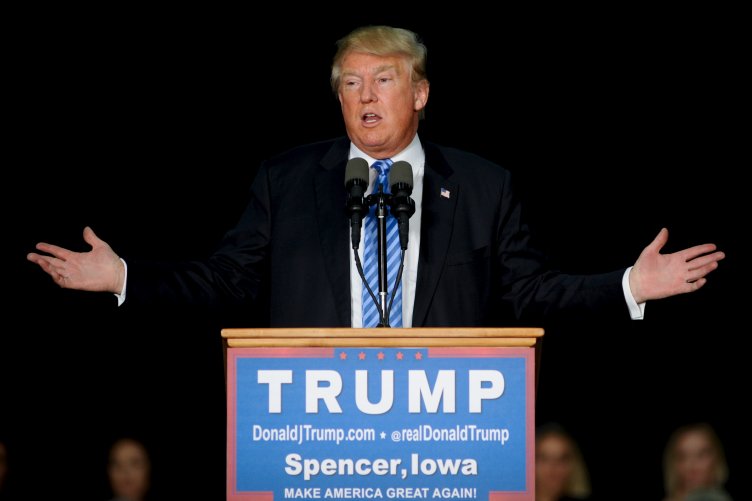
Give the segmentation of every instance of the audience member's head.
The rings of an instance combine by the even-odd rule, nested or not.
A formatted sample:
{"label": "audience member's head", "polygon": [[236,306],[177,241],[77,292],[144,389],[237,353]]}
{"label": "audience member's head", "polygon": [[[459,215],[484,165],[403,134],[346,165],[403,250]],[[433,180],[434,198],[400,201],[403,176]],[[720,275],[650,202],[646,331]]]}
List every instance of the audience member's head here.
{"label": "audience member's head", "polygon": [[112,446],[109,453],[108,472],[109,482],[114,498],[119,501],[144,501],[150,488],[151,465],[148,453],[143,443],[131,438],[123,438],[116,441]]}
{"label": "audience member's head", "polygon": [[705,499],[724,499],[722,488],[728,478],[728,469],[722,444],[712,427],[706,424],[693,424],[677,429],[672,435],[667,445],[664,456],[664,480],[667,497],[672,500]]}
{"label": "audience member's head", "polygon": [[541,501],[556,501],[567,498],[586,499],[590,494],[590,486],[588,472],[578,446],[569,434],[558,425],[550,424],[538,429],[536,437],[536,500]]}
{"label": "audience member's head", "polygon": [[0,493],[2,493],[4,489],[8,468],[8,459],[7,455],[8,453],[6,445],[4,441],[0,438]]}

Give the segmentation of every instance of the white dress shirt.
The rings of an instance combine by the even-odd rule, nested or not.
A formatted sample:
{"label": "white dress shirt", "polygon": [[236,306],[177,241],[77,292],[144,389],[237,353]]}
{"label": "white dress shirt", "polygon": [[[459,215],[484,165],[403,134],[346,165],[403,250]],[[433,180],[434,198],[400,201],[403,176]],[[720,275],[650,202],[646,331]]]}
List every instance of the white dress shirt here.
{"label": "white dress shirt", "polygon": [[[412,326],[412,321],[416,290],[420,240],[424,168],[425,164],[425,154],[417,134],[406,149],[390,158],[393,162],[402,161],[409,162],[413,169],[413,191],[411,196],[415,203],[416,211],[410,219],[409,236],[409,245],[406,253],[402,281],[403,327],[408,328]],[[355,265],[353,252],[349,238],[348,240],[350,264],[351,300],[351,327],[362,328],[362,281]],[[623,276],[622,288],[630,315],[633,320],[642,320],[644,316],[645,303],[638,304],[632,294],[629,284],[629,277],[632,267],[628,267]],[[363,152],[351,142],[348,159],[359,157],[365,159],[369,165],[369,185],[366,195],[371,193],[377,177],[377,171],[370,167],[376,160]],[[127,266],[124,260],[125,276],[123,288],[120,294],[116,294],[119,306],[123,304],[126,297],[127,275]],[[358,253],[362,262],[363,256],[362,238]]]}

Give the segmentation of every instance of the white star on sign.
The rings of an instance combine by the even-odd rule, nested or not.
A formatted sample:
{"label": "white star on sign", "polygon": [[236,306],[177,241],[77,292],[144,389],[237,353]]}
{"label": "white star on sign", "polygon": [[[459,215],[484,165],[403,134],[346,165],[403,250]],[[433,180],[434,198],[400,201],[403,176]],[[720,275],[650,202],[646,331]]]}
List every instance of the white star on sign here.
{"label": "white star on sign", "polygon": [[386,437],[386,433],[382,431],[380,434],[380,438],[383,439],[387,438]]}

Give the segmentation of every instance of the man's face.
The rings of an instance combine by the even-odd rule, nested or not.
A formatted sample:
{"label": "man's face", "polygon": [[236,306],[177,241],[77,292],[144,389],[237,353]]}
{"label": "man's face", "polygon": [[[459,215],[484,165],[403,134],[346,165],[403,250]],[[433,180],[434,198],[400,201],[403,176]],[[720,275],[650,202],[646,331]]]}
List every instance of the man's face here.
{"label": "man's face", "polygon": [[363,53],[353,52],[346,55],[342,61],[340,82],[338,94],[348,136],[359,149],[376,159],[387,158],[397,154],[409,145],[417,131],[420,111],[424,108],[428,97],[428,82],[424,80],[414,84],[411,80],[411,71],[405,57],[397,56],[377,56]]}

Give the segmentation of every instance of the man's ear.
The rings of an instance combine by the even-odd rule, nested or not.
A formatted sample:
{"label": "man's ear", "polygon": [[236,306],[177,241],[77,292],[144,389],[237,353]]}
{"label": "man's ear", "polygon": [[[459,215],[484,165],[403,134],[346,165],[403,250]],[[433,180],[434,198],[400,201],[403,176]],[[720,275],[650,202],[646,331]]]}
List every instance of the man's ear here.
{"label": "man's ear", "polygon": [[424,109],[427,103],[429,94],[430,86],[427,80],[423,79],[415,84],[415,90],[414,94],[415,98],[414,105],[414,111],[420,111]]}

